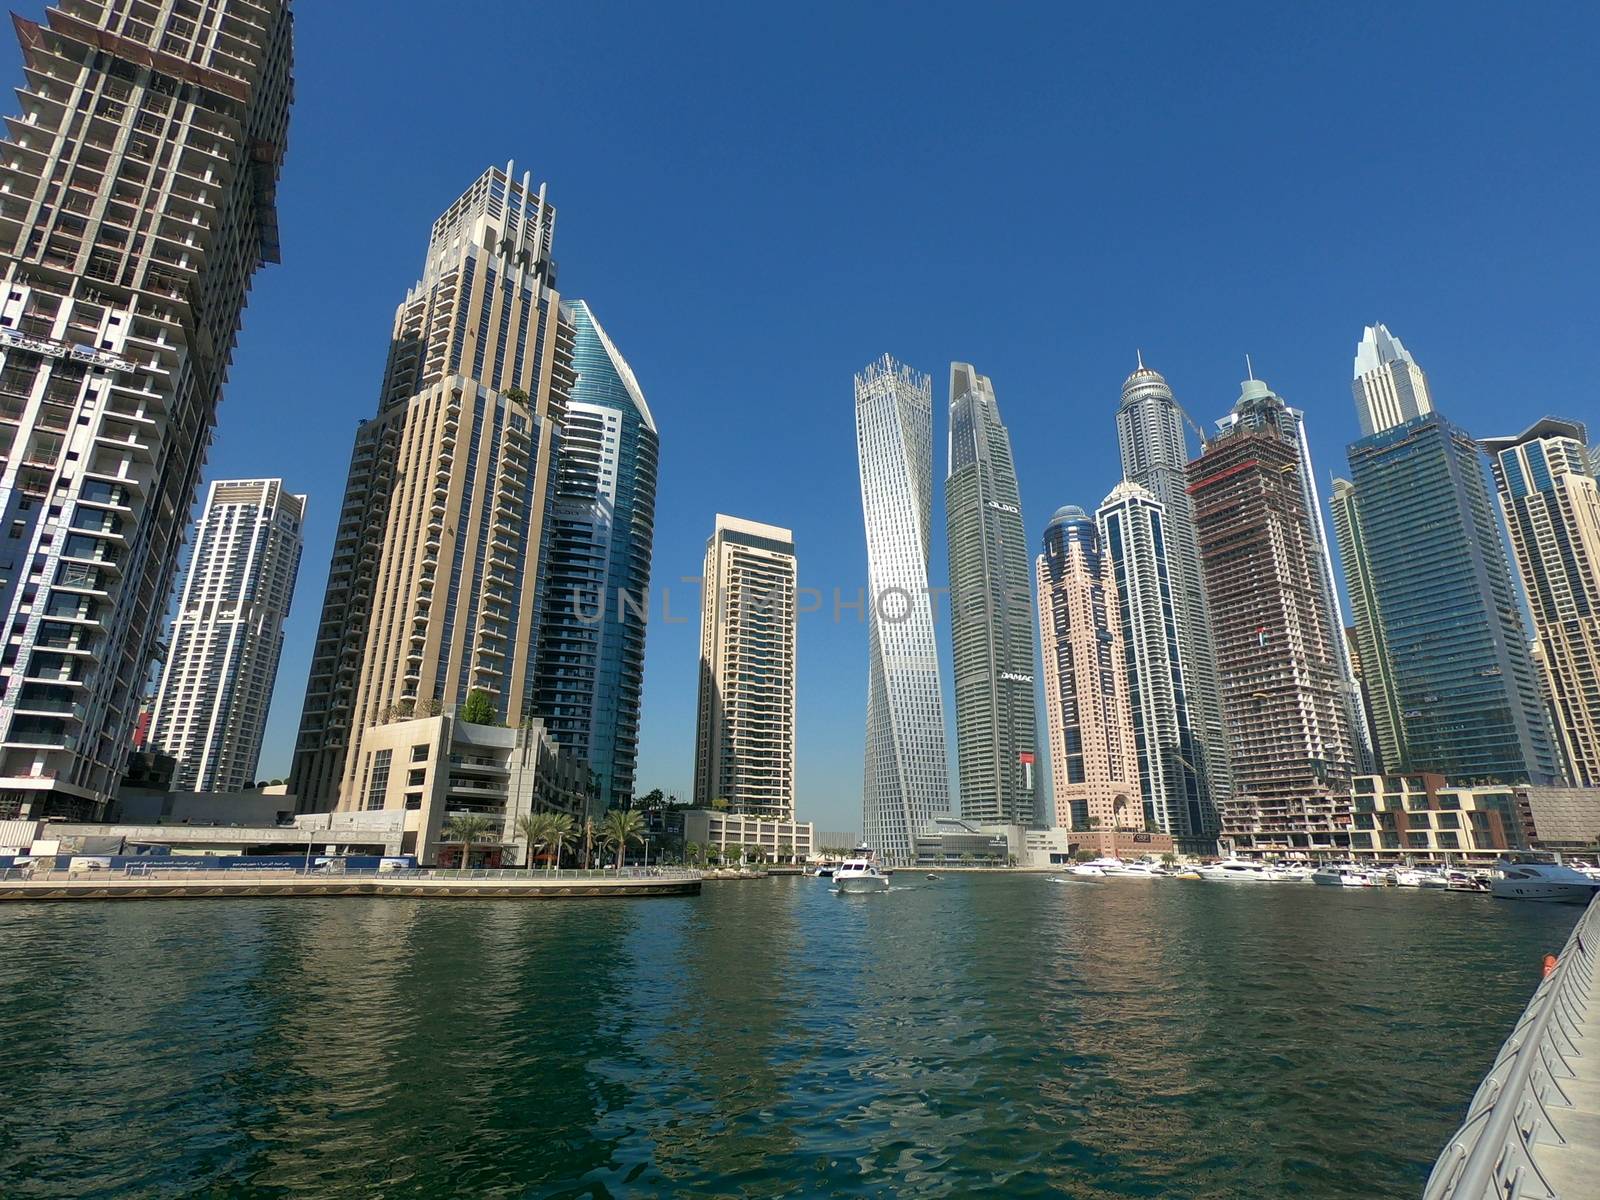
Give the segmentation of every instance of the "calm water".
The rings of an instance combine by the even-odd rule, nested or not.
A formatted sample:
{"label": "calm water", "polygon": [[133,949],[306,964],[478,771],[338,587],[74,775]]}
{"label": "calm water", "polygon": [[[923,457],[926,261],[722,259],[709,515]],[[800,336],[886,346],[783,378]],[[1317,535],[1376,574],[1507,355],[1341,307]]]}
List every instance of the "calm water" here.
{"label": "calm water", "polygon": [[563,904],[359,899],[0,907],[0,1193],[8,1197],[796,1196],[1361,1197],[1414,1194],[1536,981],[1541,954],[1559,949],[1577,912],[1453,895],[1135,880],[1065,886],[1032,876],[910,878],[878,897],[838,897],[816,880],[710,883],[701,898]]}

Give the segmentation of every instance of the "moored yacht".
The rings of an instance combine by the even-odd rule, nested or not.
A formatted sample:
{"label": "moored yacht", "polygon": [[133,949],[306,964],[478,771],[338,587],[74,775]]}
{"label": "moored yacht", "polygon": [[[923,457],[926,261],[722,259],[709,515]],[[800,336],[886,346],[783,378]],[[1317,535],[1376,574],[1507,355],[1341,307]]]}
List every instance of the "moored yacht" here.
{"label": "moored yacht", "polygon": [[1198,872],[1202,879],[1214,881],[1241,881],[1246,882],[1279,881],[1286,877],[1281,871],[1263,862],[1254,860],[1228,859],[1219,862],[1200,866]]}
{"label": "moored yacht", "polygon": [[1372,887],[1379,886],[1378,882],[1370,872],[1358,866],[1348,863],[1328,863],[1318,868],[1312,875],[1312,883],[1321,886],[1348,887]]}
{"label": "moored yacht", "polygon": [[1395,886],[1402,887],[1433,889],[1445,889],[1448,882],[1443,874],[1431,868],[1401,868],[1393,870],[1393,879]]}
{"label": "moored yacht", "polygon": [[1551,855],[1523,852],[1509,854],[1497,864],[1497,873],[1490,883],[1491,894],[1498,898],[1525,900],[1552,903],[1588,903],[1600,888],[1600,882],[1557,861]]}

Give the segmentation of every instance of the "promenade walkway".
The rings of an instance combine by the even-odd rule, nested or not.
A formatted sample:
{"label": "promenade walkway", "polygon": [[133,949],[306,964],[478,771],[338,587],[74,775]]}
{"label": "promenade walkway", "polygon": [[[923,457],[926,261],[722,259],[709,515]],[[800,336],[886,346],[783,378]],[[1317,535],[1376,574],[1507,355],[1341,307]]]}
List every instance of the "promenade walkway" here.
{"label": "promenade walkway", "polygon": [[622,871],[574,871],[417,870],[382,872],[273,871],[160,869],[139,867],[117,872],[93,871],[35,873],[27,869],[0,870],[0,902],[13,902],[315,896],[367,896],[421,898],[505,899],[636,898],[700,893],[700,872],[667,868],[626,869]]}
{"label": "promenade walkway", "polygon": [[1588,1200],[1600,1196],[1600,899],[1596,899],[1579,920],[1554,969],[1544,978],[1472,1101],[1467,1118],[1441,1154],[1423,1193],[1424,1200]]}

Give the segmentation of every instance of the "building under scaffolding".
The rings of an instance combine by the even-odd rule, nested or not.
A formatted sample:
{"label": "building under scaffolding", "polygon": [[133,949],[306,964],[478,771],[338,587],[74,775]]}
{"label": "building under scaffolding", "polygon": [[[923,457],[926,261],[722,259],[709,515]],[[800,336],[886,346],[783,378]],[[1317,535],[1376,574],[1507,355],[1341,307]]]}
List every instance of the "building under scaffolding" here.
{"label": "building under scaffolding", "polygon": [[1230,746],[1234,785],[1232,798],[1219,806],[1223,840],[1239,851],[1331,850],[1348,848],[1353,754],[1337,642],[1341,630],[1329,609],[1318,571],[1320,551],[1311,539],[1297,435],[1282,400],[1256,379],[1246,381],[1236,412],[1248,407],[1252,419],[1230,423],[1189,466],[1189,480]]}

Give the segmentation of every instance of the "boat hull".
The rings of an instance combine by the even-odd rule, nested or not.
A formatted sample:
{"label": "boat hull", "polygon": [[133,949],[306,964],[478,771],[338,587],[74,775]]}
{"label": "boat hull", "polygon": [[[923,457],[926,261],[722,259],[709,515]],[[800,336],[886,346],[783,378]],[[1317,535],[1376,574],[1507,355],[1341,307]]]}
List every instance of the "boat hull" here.
{"label": "boat hull", "polygon": [[875,875],[855,875],[857,876],[836,877],[834,882],[836,890],[841,894],[863,894],[886,891],[890,885],[887,877]]}
{"label": "boat hull", "polygon": [[1550,903],[1588,904],[1600,888],[1600,883],[1584,883],[1557,881],[1497,879],[1490,882],[1490,893],[1497,898]]}

